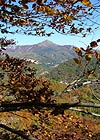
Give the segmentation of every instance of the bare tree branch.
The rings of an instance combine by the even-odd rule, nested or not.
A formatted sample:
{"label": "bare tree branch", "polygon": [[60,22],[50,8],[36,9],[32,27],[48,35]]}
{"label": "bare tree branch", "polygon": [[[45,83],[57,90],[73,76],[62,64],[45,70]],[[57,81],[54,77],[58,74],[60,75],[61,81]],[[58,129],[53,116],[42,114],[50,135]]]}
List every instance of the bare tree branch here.
{"label": "bare tree branch", "polygon": [[27,140],[37,140],[37,139],[32,137],[25,134],[24,133],[23,131],[20,131],[9,127],[3,124],[0,124],[0,127],[9,131],[15,134],[16,134],[21,137]]}
{"label": "bare tree branch", "polygon": [[75,107],[77,103],[78,105],[79,101],[78,102],[70,103],[58,103],[60,104],[56,103],[45,103],[33,101],[30,102],[24,102],[20,103],[22,102],[14,103],[6,103],[4,102],[0,104],[0,112],[3,112],[16,111],[23,109],[32,109],[34,107],[40,107],[45,108],[43,107],[52,108],[60,108],[67,109],[71,107]]}
{"label": "bare tree branch", "polygon": [[99,114],[92,112],[86,111],[84,110],[71,107],[70,109],[69,107],[69,110],[76,111],[87,114],[92,115],[98,117],[100,117],[100,114]]}
{"label": "bare tree branch", "polygon": [[84,82],[81,81],[84,80],[80,78],[80,79],[75,80],[67,85],[67,87],[61,92],[58,94],[60,95],[64,93],[72,91],[74,89],[80,88],[80,87],[92,84],[100,84],[100,80],[98,79],[89,80]]}
{"label": "bare tree branch", "polygon": [[100,104],[95,104],[97,103],[93,104],[95,103],[79,103],[79,104],[75,106],[77,107],[89,107],[100,108]]}
{"label": "bare tree branch", "polygon": [[100,100],[100,99],[94,92],[92,88],[90,88],[93,95],[99,102]]}
{"label": "bare tree branch", "polygon": [[93,93],[93,95],[99,102],[100,100],[100,98],[95,95],[97,94]]}
{"label": "bare tree branch", "polygon": [[61,108],[65,110],[70,108],[71,107],[89,107],[100,108],[100,104],[88,103],[83,103],[78,101],[71,103],[45,103],[33,101],[29,102],[27,102],[21,103],[20,102],[16,103],[6,103],[4,102],[0,104],[0,112],[7,112],[14,111],[18,111],[22,109],[32,109],[34,107],[38,107],[45,108],[43,107],[50,108]]}

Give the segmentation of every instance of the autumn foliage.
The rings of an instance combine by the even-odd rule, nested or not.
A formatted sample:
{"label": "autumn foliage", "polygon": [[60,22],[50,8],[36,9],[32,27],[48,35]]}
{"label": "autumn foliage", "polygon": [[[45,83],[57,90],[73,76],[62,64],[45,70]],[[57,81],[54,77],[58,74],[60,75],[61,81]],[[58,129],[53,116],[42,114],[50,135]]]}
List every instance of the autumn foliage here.
{"label": "autumn foliage", "polygon": [[[15,45],[14,39],[8,40],[4,37],[5,38],[0,38],[0,140],[20,140],[24,139],[31,140],[71,140],[100,140],[100,122],[99,120],[100,114],[98,114],[100,106],[99,102],[100,98],[96,94],[92,94],[92,98],[93,96],[98,100],[94,104],[94,100],[83,102],[86,97],[90,97],[84,95],[84,99],[80,98],[81,99],[74,100],[72,99],[69,103],[69,91],[73,92],[74,95],[81,95],[80,91],[75,89],[81,87],[79,82],[85,78],[87,78],[89,84],[100,83],[100,78],[93,80],[96,66],[100,64],[100,52],[95,49],[99,45],[100,39],[93,41],[88,45],[86,49],[74,47],[74,51],[75,51],[78,57],[74,59],[75,63],[84,68],[84,69],[79,78],[72,82],[67,85],[63,90],[58,93],[58,91],[53,91],[57,87],[52,87],[51,81],[46,78],[37,77],[35,76],[36,72],[35,68],[30,68],[25,60],[11,57],[7,54],[4,53],[4,50],[11,45]],[[10,34],[20,33],[28,35],[43,36],[49,36],[56,31],[59,33],[67,35],[68,34],[78,34],[83,36],[81,37],[86,37],[86,35],[92,32],[93,28],[91,26],[87,26],[87,21],[92,22],[89,18],[94,16],[95,9],[99,7],[99,2],[92,4],[90,0],[0,0],[0,33],[5,34],[12,33]],[[92,58],[96,58],[96,64],[94,68],[88,70],[88,66],[92,59]],[[81,116],[85,113],[96,116],[97,120]],[[89,107],[94,109],[94,113],[84,109],[85,107]],[[80,116],[73,113],[69,110],[76,110],[80,112]],[[64,99],[65,98],[64,102],[60,99],[65,93]],[[80,84],[83,85],[88,84],[84,82]],[[57,95],[60,100],[60,103],[57,99]],[[98,28],[95,26],[94,30]],[[52,31],[48,30],[52,28]],[[95,12],[99,13],[98,10]]]}
{"label": "autumn foliage", "polygon": [[[90,21],[88,22],[91,22],[88,17],[93,17],[93,13],[95,9],[99,7],[99,3],[94,4],[94,5],[88,0],[17,0],[19,1],[13,0],[5,0],[7,1],[1,0],[0,3],[0,10],[1,8],[0,15],[0,26],[1,28],[0,29],[1,33],[13,33],[11,34],[18,33],[22,33],[30,35],[49,36],[54,33],[54,29],[55,30],[60,33],[65,34],[70,34],[68,33],[75,34],[82,34],[83,37],[87,36],[85,35],[92,32],[92,30],[91,26],[87,27],[83,26],[86,24],[85,19]],[[53,29],[51,32],[47,29],[51,29],[49,28]],[[84,20],[83,22],[81,19],[82,17]]]}
{"label": "autumn foliage", "polygon": [[[96,65],[100,63],[100,52],[96,50],[93,49],[96,48],[99,46],[100,39],[99,39],[95,41],[93,41],[88,45],[86,49],[82,48],[83,47],[79,48],[75,47],[73,48],[75,52],[78,56],[78,58],[74,58],[74,60],[76,63],[77,64],[83,67],[84,67],[83,76],[87,75],[88,77],[92,78],[95,72],[96,66]],[[94,57],[96,58],[96,62],[94,63],[96,63],[94,68],[90,69],[89,70],[88,66],[90,62]],[[81,60],[85,59],[85,62],[87,63],[85,63]]]}

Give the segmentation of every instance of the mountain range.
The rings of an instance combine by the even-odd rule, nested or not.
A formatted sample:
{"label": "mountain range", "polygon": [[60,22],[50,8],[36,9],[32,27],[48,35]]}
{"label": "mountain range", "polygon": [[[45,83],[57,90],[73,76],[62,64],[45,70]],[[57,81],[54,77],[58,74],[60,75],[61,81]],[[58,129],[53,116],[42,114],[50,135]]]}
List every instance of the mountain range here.
{"label": "mountain range", "polygon": [[26,45],[12,46],[7,48],[6,51],[8,54],[14,57],[18,57],[21,58],[34,60],[38,62],[40,64],[44,66],[55,66],[68,60],[76,56],[73,50],[73,46],[71,45],[62,45],[56,44],[48,40],[46,40],[37,44],[31,45]]}

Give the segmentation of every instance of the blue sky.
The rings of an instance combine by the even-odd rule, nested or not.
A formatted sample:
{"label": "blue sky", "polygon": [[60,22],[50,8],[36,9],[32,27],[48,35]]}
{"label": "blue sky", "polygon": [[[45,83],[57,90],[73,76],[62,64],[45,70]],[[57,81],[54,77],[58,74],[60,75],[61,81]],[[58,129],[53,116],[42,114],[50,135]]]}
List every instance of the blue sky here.
{"label": "blue sky", "polygon": [[[86,37],[83,37],[79,35],[73,36],[69,34],[70,35],[63,35],[56,32],[54,33],[56,34],[54,34],[49,37],[41,37],[31,36],[19,34],[12,35],[10,34],[0,34],[1,37],[5,36],[9,39],[14,39],[16,42],[16,44],[21,45],[30,45],[35,44],[41,42],[45,40],[49,40],[57,44],[64,45],[74,45],[80,47],[84,47],[90,43],[91,41],[96,40],[100,38],[100,28],[97,30],[93,32],[95,33],[92,33]],[[96,0],[91,0],[91,2],[96,2]],[[98,19],[99,24],[100,23],[100,19]]]}
{"label": "blue sky", "polygon": [[16,44],[21,45],[29,45],[36,44],[45,40],[49,40],[57,44],[64,45],[74,45],[80,47],[86,46],[87,43],[88,45],[91,41],[96,40],[100,38],[100,30],[99,28],[96,32],[95,30],[93,34],[92,32],[89,36],[88,34],[87,37],[82,37],[79,35],[74,36],[68,35],[64,35],[57,33],[56,33],[52,35],[50,36],[52,37],[41,37],[31,36],[19,34],[12,35],[10,34],[6,35],[8,34],[4,35],[4,34],[1,36],[7,36],[8,39],[12,39],[12,38],[16,40]]}

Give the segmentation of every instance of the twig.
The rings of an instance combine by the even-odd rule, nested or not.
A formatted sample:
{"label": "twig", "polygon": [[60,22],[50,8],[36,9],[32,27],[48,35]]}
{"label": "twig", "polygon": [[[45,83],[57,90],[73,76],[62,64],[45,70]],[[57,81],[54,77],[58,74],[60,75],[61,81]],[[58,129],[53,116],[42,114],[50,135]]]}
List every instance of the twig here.
{"label": "twig", "polygon": [[97,96],[92,89],[93,88],[90,88],[93,95],[99,102],[100,100],[99,96],[98,98]]}

